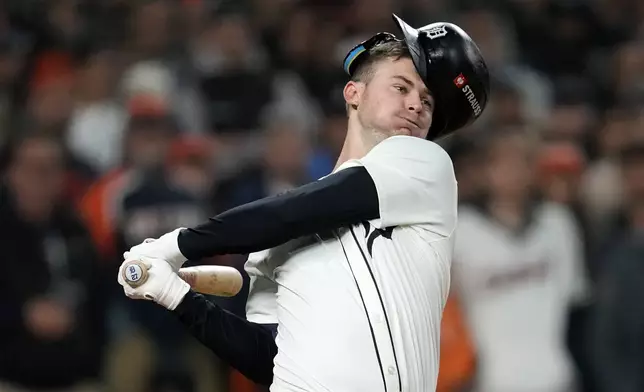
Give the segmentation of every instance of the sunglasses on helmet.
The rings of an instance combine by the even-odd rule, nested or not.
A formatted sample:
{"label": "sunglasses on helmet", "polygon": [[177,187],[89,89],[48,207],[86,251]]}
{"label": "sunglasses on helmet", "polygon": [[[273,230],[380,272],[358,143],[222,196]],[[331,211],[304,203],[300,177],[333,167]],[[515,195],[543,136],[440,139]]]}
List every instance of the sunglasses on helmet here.
{"label": "sunglasses on helmet", "polygon": [[357,45],[346,55],[343,63],[343,67],[346,73],[351,76],[357,67],[360,61],[366,57],[361,54],[368,53],[373,48],[382,44],[393,41],[399,41],[399,39],[393,34],[385,32],[381,32]]}

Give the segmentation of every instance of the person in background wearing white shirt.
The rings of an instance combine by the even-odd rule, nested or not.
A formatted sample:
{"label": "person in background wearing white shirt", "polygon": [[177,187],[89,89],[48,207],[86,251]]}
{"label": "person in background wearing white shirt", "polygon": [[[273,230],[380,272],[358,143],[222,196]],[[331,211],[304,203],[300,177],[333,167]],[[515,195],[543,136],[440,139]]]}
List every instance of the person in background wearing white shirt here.
{"label": "person in background wearing white shirt", "polygon": [[[147,282],[135,289],[127,285],[119,271],[119,280],[128,298],[152,300],[174,312],[198,339],[248,378],[271,387],[271,391],[390,391],[425,392],[436,389],[441,317],[449,289],[452,251],[457,217],[457,185],[449,155],[433,141],[472,123],[484,111],[489,95],[489,73],[477,46],[463,30],[450,23],[435,23],[416,30],[394,15],[402,40],[389,33],[380,33],[355,47],[345,58],[344,68],[351,78],[342,92],[348,108],[348,130],[344,146],[332,174],[298,188],[231,209],[194,228],[181,228],[136,246],[124,254],[125,261],[142,260],[151,271]],[[251,253],[245,267],[251,278],[246,319],[231,315],[194,292],[175,274],[184,262],[218,254]]]}
{"label": "person in background wearing white shirt", "polygon": [[572,212],[565,206],[539,200],[535,195],[534,173],[535,141],[521,129],[504,129],[488,134],[482,146],[485,163],[482,168],[485,187],[480,201],[460,206],[453,265],[453,281],[462,303],[476,345],[478,370],[475,392],[565,392],[574,390],[575,370],[566,346],[567,321],[571,305],[583,298],[586,288],[581,234]]}

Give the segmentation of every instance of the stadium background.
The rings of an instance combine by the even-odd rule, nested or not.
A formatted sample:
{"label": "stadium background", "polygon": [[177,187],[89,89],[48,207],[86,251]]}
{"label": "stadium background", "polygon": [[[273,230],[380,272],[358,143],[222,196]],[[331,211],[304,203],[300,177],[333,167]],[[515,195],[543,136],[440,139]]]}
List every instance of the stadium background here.
{"label": "stadium background", "polygon": [[[565,304],[570,314],[560,345],[574,357],[581,391],[643,391],[644,323],[642,274],[644,213],[644,2],[636,0],[429,0],[4,0],[0,6],[0,128],[2,184],[0,190],[0,390],[13,391],[52,387],[78,391],[259,391],[187,336],[171,316],[150,304],[125,300],[115,278],[122,251],[145,238],[196,222],[225,209],[294,187],[330,172],[345,135],[342,58],[353,45],[379,31],[394,31],[390,13],[396,12],[415,28],[442,19],[460,24],[480,45],[492,72],[492,99],[483,117],[472,127],[443,143],[453,157],[464,204],[485,186],[482,170],[489,161],[478,141],[488,132],[511,129],[530,135],[535,151],[529,184],[544,198],[565,205],[577,217],[585,249],[583,278],[592,293],[584,302]],[[469,325],[464,319],[456,297],[451,300],[445,313],[441,391],[461,391],[470,383],[480,363]],[[234,312],[243,312],[243,294],[235,299],[213,299]],[[242,267],[243,257],[229,256],[203,261]],[[493,159],[512,165],[512,153],[498,148]]]}

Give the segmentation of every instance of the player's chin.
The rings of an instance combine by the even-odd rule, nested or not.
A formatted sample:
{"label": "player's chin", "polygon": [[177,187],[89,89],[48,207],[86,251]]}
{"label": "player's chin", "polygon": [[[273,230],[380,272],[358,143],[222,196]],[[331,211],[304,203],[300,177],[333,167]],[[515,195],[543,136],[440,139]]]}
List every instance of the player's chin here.
{"label": "player's chin", "polygon": [[394,129],[392,136],[404,135],[405,136],[414,136],[419,137],[418,132],[413,132],[415,131],[411,128],[407,127],[402,127]]}

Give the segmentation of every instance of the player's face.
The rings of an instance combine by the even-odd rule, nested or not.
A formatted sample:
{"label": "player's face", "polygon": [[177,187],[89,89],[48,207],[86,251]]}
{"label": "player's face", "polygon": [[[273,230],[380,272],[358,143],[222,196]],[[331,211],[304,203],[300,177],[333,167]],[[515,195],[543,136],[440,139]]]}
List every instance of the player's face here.
{"label": "player's face", "polygon": [[411,59],[407,58],[397,60],[393,59],[383,60],[374,66],[374,73],[370,81],[358,87],[357,114],[363,129],[374,131],[385,136],[404,135],[425,138],[431,125],[434,101],[432,96],[417,72]]}

